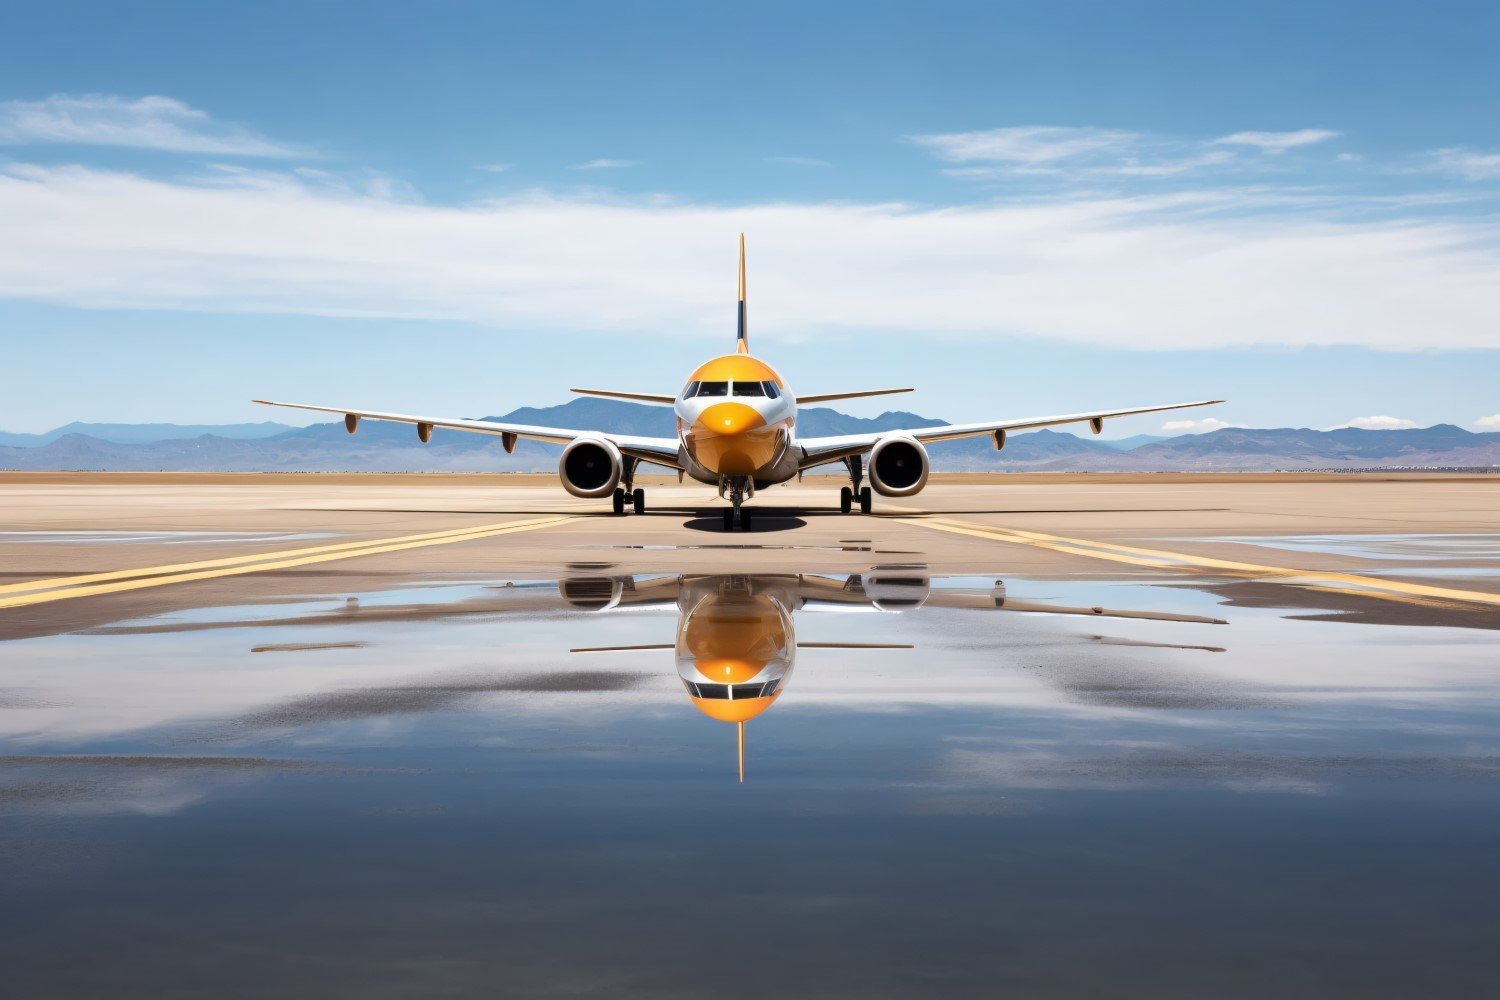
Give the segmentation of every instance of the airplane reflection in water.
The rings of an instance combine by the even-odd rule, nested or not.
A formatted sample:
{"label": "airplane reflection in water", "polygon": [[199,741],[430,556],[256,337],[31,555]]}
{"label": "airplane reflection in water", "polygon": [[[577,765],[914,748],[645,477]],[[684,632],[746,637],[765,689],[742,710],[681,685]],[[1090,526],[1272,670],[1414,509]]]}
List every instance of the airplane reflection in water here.
{"label": "airplane reflection in water", "polygon": [[897,611],[923,606],[1070,616],[1105,617],[1224,624],[1224,620],[1190,615],[1059,606],[1007,599],[1001,580],[989,594],[932,589],[928,578],[919,570],[901,570],[840,579],[805,575],[672,577],[637,582],[632,578],[565,579],[558,583],[563,599],[576,608],[595,611],[676,604],[680,615],[675,642],[574,648],[574,653],[612,653],[672,650],[675,654],[677,671],[694,706],[709,718],[737,726],[739,780],[744,781],[745,724],[765,712],[784,693],[799,649],[903,650],[915,648],[908,643],[796,642],[793,613],[813,605]]}

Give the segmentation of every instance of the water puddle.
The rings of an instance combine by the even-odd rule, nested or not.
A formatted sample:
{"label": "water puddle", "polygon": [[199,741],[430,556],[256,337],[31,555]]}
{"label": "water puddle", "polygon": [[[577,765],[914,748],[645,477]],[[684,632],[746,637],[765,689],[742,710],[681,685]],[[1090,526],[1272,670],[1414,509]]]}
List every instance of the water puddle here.
{"label": "water puddle", "polygon": [[1295,551],[1345,556],[1384,562],[1432,562],[1461,560],[1496,564],[1489,569],[1500,569],[1500,534],[1472,533],[1433,535],[1409,534],[1247,536],[1227,536],[1215,540]]}

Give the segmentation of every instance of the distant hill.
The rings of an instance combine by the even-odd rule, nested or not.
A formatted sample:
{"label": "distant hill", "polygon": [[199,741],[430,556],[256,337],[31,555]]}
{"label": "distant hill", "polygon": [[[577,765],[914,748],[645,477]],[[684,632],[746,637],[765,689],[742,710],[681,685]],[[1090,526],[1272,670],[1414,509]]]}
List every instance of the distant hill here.
{"label": "distant hill", "polygon": [[[0,435],[0,468],[43,470],[183,471],[553,471],[560,448],[523,440],[509,456],[496,437],[438,429],[428,445],[421,445],[412,426],[366,421],[352,438],[339,421],[297,428],[271,423],[218,426],[75,424],[44,435]],[[1148,434],[1109,442],[1048,429],[1016,434],[996,453],[988,436],[933,445],[930,449],[935,469],[946,471],[1231,471],[1376,468],[1500,467],[1500,433],[1474,433],[1443,423],[1430,428],[1388,431],[1347,428],[1338,430],[1225,428],[1211,433],[1164,438]],[[554,407],[520,409],[487,419],[658,436],[675,433],[671,408],[585,397]],[[935,425],[944,421],[893,410],[872,418],[855,417],[830,408],[812,407],[799,411],[799,434],[817,436]]]}
{"label": "distant hill", "polygon": [[216,425],[142,424],[109,424],[76,422],[39,434],[15,433],[0,431],[0,445],[23,447],[38,447],[72,434],[80,434],[104,441],[119,443],[146,443],[194,437],[209,434],[227,438],[244,439],[268,438],[295,428],[290,425],[268,422]]}

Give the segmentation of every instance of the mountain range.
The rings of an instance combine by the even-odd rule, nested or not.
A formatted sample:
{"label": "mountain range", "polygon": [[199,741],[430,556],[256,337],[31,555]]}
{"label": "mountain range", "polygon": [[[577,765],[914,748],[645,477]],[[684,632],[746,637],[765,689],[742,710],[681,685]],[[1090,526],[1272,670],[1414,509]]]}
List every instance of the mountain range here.
{"label": "mountain range", "polygon": [[[438,429],[429,445],[421,445],[412,426],[365,421],[352,439],[339,422],[299,427],[270,423],[219,425],[123,424],[71,424],[43,434],[0,434],[0,469],[115,471],[432,471],[467,472],[555,470],[559,447],[523,441],[507,456],[496,437]],[[1448,423],[1408,430],[1225,428],[1208,433],[1164,438],[1148,434],[1106,442],[1048,429],[1012,435],[1002,452],[995,452],[987,436],[930,446],[934,469],[941,471],[1241,471],[1388,468],[1500,468],[1500,433],[1474,433]],[[554,407],[518,409],[489,419],[670,437],[675,431],[670,408],[582,397]],[[817,436],[935,425],[945,421],[893,410],[872,418],[855,417],[830,408],[812,407],[798,411],[798,434]]]}

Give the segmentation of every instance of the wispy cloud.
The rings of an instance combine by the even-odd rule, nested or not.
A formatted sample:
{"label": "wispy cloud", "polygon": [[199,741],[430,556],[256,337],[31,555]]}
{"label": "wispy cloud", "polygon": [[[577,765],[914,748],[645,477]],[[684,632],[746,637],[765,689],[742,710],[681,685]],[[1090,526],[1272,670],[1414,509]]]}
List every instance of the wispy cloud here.
{"label": "wispy cloud", "polygon": [[968,132],[911,136],[909,140],[929,150],[940,159],[950,162],[1006,164],[1022,170],[1048,170],[1063,162],[1095,158],[1105,154],[1124,155],[1142,139],[1138,133],[1108,129],[1053,126],[1020,126]]}
{"label": "wispy cloud", "polygon": [[1430,169],[1460,175],[1469,180],[1484,180],[1500,178],[1500,153],[1482,153],[1463,147],[1450,147],[1433,151],[1430,155]]}
{"label": "wispy cloud", "polygon": [[573,165],[573,169],[582,170],[597,170],[629,168],[639,165],[640,161],[621,159],[600,158]]}
{"label": "wispy cloud", "polygon": [[906,138],[954,166],[945,171],[949,175],[981,179],[1008,176],[1051,176],[1071,180],[1122,178],[1167,178],[1213,169],[1268,170],[1263,156],[1239,154],[1234,146],[1276,154],[1332,138],[1340,133],[1312,128],[1289,132],[1242,132],[1214,139],[1190,139],[1119,129],[1061,126],[1018,126],[979,131],[911,136]]}
{"label": "wispy cloud", "polygon": [[494,173],[500,173],[508,171],[512,169],[515,164],[507,163],[491,163],[477,165],[473,168],[483,172]]}
{"label": "wispy cloud", "polygon": [[1482,417],[1473,422],[1475,426],[1486,431],[1500,431],[1500,413]]}
{"label": "wispy cloud", "polygon": [[1188,419],[1167,421],[1160,428],[1165,431],[1182,434],[1192,434],[1205,433],[1235,425],[1219,419],[1210,417],[1201,419]]}
{"label": "wispy cloud", "polygon": [[791,166],[814,167],[831,167],[832,163],[823,159],[801,156],[774,156],[768,158],[768,162]]}
{"label": "wispy cloud", "polygon": [[1385,415],[1373,415],[1353,418],[1343,424],[1328,429],[1332,430],[1337,429],[1352,428],[1374,430],[1387,430],[1410,429],[1419,427],[1417,422],[1409,419]]}
{"label": "wispy cloud", "polygon": [[808,331],[952,337],[1026,336],[1117,347],[1200,350],[1226,346],[1348,344],[1377,349],[1496,348],[1500,319],[1500,227],[1478,216],[1349,213],[1308,196],[1286,205],[1238,190],[1128,197],[1084,195],[929,208],[887,203],[714,203],[535,192],[466,205],[436,205],[307,173],[220,170],[203,179],[159,179],[109,170],[12,164],[0,170],[0,297],[88,307],[465,319],[519,329],[672,330],[695,336],[721,323],[723,271],[733,262],[732,233],[749,232],[755,249],[758,329],[775,338]]}
{"label": "wispy cloud", "polygon": [[294,158],[307,157],[309,152],[275,142],[237,125],[216,121],[208,113],[164,95],[132,98],[100,94],[74,95],[58,94],[38,101],[0,101],[0,144],[67,144],[124,147],[227,156]]}
{"label": "wispy cloud", "polygon": [[1266,131],[1244,131],[1225,136],[1215,141],[1219,145],[1236,145],[1253,147],[1267,153],[1278,154],[1291,149],[1327,141],[1342,135],[1338,131],[1319,129],[1300,129],[1300,130],[1276,132]]}

